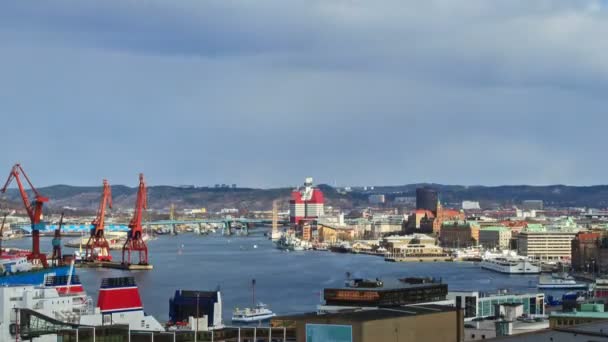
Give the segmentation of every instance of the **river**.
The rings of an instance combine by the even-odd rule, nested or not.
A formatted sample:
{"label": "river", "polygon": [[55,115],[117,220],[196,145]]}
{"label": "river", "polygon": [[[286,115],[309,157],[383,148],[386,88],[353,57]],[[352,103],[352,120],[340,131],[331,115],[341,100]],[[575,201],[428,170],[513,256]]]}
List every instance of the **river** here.
{"label": "river", "polygon": [[[517,292],[536,292],[537,275],[505,275],[481,269],[477,264],[449,262],[429,263],[387,263],[380,257],[364,255],[342,254],[320,251],[287,252],[276,249],[259,229],[247,237],[225,237],[218,234],[203,236],[184,234],[176,236],[161,236],[149,243],[150,261],[154,266],[154,270],[133,272],[105,269],[77,269],[78,273],[86,291],[96,299],[102,277],[129,275],[135,276],[144,304],[145,311],[161,321],[168,321],[169,301],[177,289],[196,290],[213,290],[219,286],[223,295],[225,319],[230,319],[232,308],[250,306],[252,301],[251,280],[256,278],[256,300],[266,303],[278,314],[284,314],[314,311],[320,299],[320,293],[323,287],[343,286],[346,272],[351,272],[355,277],[376,278],[393,278],[409,276],[428,276],[438,278],[447,283],[450,290],[474,290],[494,292],[504,288]],[[4,241],[5,247],[31,248],[31,239]],[[42,250],[51,250],[50,238],[41,238]],[[121,260],[119,251],[113,251],[114,260]],[[64,254],[72,249],[65,248]]]}

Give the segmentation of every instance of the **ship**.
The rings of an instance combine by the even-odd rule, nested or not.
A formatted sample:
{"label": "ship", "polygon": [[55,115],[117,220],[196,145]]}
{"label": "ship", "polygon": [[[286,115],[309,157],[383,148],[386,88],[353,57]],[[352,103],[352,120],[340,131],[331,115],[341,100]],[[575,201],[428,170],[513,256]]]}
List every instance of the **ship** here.
{"label": "ship", "polygon": [[267,320],[277,315],[271,311],[266,304],[260,302],[253,308],[248,308],[242,309],[236,308],[233,313],[232,322],[246,323],[257,322]]}
{"label": "ship", "polygon": [[255,294],[255,290],[256,280],[252,279],[251,285],[252,291],[252,303],[254,303],[254,307],[241,309],[237,308],[233,311],[232,322],[235,323],[243,323],[260,322],[271,318],[277,315],[271,311],[265,303],[259,302],[256,306]]}
{"label": "ship", "polygon": [[505,274],[541,274],[541,268],[538,264],[531,262],[528,258],[511,254],[497,254],[486,253],[483,258],[480,264],[481,268]]}
{"label": "ship", "polygon": [[578,282],[571,276],[565,273],[557,273],[550,276],[541,276],[538,283],[537,288],[542,289],[587,289],[589,284]]}
{"label": "ship", "polygon": [[67,276],[75,272],[69,265],[55,266],[50,266],[46,268],[36,267],[27,258],[29,251],[14,249],[3,249],[0,258],[0,286],[17,285],[39,285],[44,284],[45,280],[48,276]]}

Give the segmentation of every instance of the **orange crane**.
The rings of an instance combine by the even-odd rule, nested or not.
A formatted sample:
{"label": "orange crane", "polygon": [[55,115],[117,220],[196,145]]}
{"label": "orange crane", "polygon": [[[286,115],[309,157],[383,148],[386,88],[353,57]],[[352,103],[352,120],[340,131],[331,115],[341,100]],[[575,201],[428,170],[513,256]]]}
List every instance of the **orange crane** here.
{"label": "orange crane", "polygon": [[[31,222],[32,234],[32,251],[28,256],[28,260],[35,264],[40,263],[44,268],[48,267],[47,256],[40,252],[40,229],[45,227],[42,221],[42,214],[43,204],[49,201],[49,199],[41,195],[32,184],[26,173],[25,173],[20,164],[15,164],[12,169],[4,186],[0,191],[0,192],[5,193],[13,178],[17,183],[22,200]],[[31,203],[20,177],[22,174],[29,185],[34,195],[34,202]]]}
{"label": "orange crane", "polygon": [[[136,202],[134,213],[134,215],[129,224],[129,230],[127,238],[122,250],[122,264],[131,264],[131,251],[139,251],[139,265],[148,265],[148,251],[147,246],[143,238],[143,231],[142,224],[143,212],[147,207],[147,192],[143,174],[139,174],[139,185]],[[125,259],[125,252],[127,252],[127,259]]]}
{"label": "orange crane", "polygon": [[6,220],[8,213],[5,213],[3,216],[2,223],[0,229],[0,257],[2,254],[2,249],[3,233]]}
{"label": "orange crane", "polygon": [[[85,247],[85,259],[88,261],[111,261],[110,248],[109,244],[104,235],[105,221],[105,216],[106,208],[112,208],[112,199],[111,188],[107,180],[103,179],[103,189],[99,207],[96,218],[92,222],[93,227],[91,230],[91,234]],[[96,248],[98,251],[97,255],[93,255]]]}

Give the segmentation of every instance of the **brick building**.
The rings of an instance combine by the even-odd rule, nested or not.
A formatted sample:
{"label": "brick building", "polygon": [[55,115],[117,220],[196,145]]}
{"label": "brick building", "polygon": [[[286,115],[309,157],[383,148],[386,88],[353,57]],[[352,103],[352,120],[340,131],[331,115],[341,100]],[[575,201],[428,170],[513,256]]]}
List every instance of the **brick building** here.
{"label": "brick building", "polygon": [[448,221],[443,223],[439,235],[440,242],[443,247],[458,248],[477,246],[479,242],[479,237],[480,227],[478,223],[466,221]]}
{"label": "brick building", "polygon": [[608,239],[599,232],[579,232],[571,242],[571,261],[573,270],[579,272],[602,273],[608,273]]}

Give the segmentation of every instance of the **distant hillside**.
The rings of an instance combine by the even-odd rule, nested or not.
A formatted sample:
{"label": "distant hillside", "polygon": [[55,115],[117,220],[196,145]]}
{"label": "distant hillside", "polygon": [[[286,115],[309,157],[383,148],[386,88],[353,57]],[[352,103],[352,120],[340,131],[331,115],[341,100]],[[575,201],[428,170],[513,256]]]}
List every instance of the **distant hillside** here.
{"label": "distant hillside", "polygon": [[[334,188],[327,185],[319,185],[325,195],[327,204],[347,209],[366,205],[368,196],[373,193],[383,193],[390,202],[396,197],[413,197],[417,187],[426,185],[438,189],[442,203],[459,203],[464,200],[472,200],[505,205],[518,204],[527,199],[543,200],[547,206],[567,207],[572,206],[580,206],[601,208],[608,207],[608,185],[582,187],[557,185],[547,186],[467,186],[432,184],[411,184],[400,186],[379,186],[370,191],[354,191],[347,194],[340,194]],[[223,208],[235,208],[253,210],[267,210],[271,208],[273,200],[278,200],[283,209],[287,208],[291,188],[262,189],[244,188],[188,188],[169,186],[153,186],[148,189],[149,206],[156,209],[167,208],[173,203],[179,208],[197,208],[204,207],[214,211]],[[83,209],[95,209],[98,204],[101,187],[80,187],[65,185],[57,185],[38,189],[40,192],[51,199],[48,207],[57,208],[68,206]],[[118,209],[131,208],[134,204],[137,189],[119,185],[112,187],[114,205]],[[10,189],[4,198],[14,205],[21,205],[17,189]]]}

